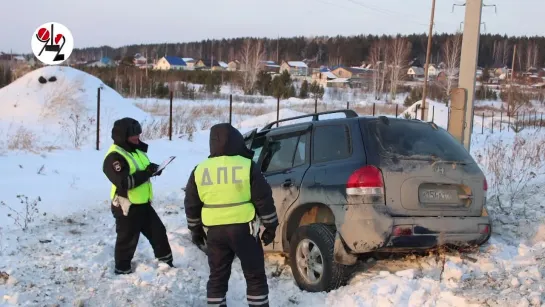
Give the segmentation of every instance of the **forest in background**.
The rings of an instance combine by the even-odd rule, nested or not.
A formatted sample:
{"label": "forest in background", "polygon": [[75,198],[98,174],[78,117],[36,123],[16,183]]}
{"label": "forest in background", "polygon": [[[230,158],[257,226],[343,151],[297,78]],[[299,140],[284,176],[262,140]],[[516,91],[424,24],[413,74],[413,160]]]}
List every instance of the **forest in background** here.
{"label": "forest in background", "polygon": [[[332,66],[336,65],[359,66],[364,61],[368,61],[371,54],[372,46],[381,41],[390,41],[396,38],[405,38],[410,44],[410,50],[409,55],[411,59],[418,59],[421,64],[425,62],[427,39],[427,34],[411,34],[413,35],[393,36],[362,35],[354,36],[334,36],[296,37],[275,39],[246,37],[216,40],[206,40],[182,43],[142,44],[136,44],[115,48],[106,46],[78,49],[74,49],[72,57],[98,60],[103,56],[118,59],[139,53],[152,60],[160,58],[165,55],[188,57],[199,59],[211,59],[228,62],[239,58],[246,40],[261,41],[264,47],[266,59],[280,62],[284,60],[300,60],[307,59],[311,64]],[[513,47],[517,45],[517,55],[515,61],[515,70],[526,70],[530,67],[545,67],[545,36],[521,37],[487,34],[482,34],[480,39],[479,58],[479,67],[492,67],[511,66],[512,62]],[[445,33],[433,35],[431,62],[436,63],[444,61],[442,47],[454,34]]]}

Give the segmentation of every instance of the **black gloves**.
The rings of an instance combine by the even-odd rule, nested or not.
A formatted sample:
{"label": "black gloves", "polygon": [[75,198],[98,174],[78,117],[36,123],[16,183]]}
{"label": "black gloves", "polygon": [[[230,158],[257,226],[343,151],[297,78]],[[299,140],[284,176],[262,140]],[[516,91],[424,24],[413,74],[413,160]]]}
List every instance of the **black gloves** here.
{"label": "black gloves", "polygon": [[200,227],[195,230],[192,231],[192,242],[199,247],[204,245],[206,240],[206,233],[205,233],[203,228],[201,227]]}
{"label": "black gloves", "polygon": [[261,239],[264,245],[265,246],[266,246],[273,242],[275,237],[276,228],[273,229],[267,228],[266,227],[261,236]]}
{"label": "black gloves", "polygon": [[[158,169],[159,167],[160,166],[154,163],[150,163],[147,167],[146,170],[150,175],[151,177]],[[156,176],[160,176],[162,172],[162,170],[155,175]]]}

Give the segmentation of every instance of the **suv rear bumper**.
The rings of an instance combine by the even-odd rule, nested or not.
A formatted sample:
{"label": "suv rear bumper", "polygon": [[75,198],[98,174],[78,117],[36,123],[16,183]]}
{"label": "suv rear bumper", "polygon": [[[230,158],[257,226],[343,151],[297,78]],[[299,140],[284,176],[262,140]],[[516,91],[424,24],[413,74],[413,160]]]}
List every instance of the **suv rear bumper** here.
{"label": "suv rear bumper", "polygon": [[[491,222],[488,215],[477,217],[392,217],[380,213],[380,219],[377,219],[376,212],[374,217],[367,215],[354,214],[348,215],[338,229],[345,248],[348,254],[361,254],[376,251],[386,251],[397,252],[424,249],[431,249],[443,244],[449,244],[457,246],[469,246],[480,245],[486,242],[490,236],[491,228]],[[350,210],[354,213],[360,210]]]}
{"label": "suv rear bumper", "polygon": [[489,216],[483,216],[481,217],[435,217],[401,218],[394,218],[392,234],[383,249],[396,249],[400,250],[407,249],[427,249],[434,248],[440,245],[449,244],[460,247],[480,245],[486,242],[490,236],[491,228]]}

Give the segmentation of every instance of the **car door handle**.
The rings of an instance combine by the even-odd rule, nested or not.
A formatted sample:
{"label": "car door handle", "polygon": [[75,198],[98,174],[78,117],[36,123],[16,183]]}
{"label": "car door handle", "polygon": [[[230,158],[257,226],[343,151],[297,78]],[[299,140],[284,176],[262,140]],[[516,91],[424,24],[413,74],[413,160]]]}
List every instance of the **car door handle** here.
{"label": "car door handle", "polygon": [[292,187],[293,185],[293,183],[291,179],[289,179],[285,180],[282,184],[282,187],[287,188]]}

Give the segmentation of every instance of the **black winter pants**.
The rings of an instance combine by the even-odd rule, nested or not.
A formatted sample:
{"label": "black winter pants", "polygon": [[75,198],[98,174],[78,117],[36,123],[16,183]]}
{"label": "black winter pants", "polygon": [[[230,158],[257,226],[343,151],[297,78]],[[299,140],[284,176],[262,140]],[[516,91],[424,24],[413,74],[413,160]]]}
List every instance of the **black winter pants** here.
{"label": "black winter pants", "polygon": [[249,306],[255,306],[268,307],[268,288],[267,279],[265,273],[263,248],[260,240],[252,236],[248,224],[232,225],[216,226],[210,227],[207,233],[207,241],[208,259],[210,270],[210,274],[207,286],[207,292],[208,306],[226,306],[226,294],[228,290],[228,283],[231,272],[231,266],[235,256],[239,257],[247,286],[247,298]]}
{"label": "black winter pants", "polygon": [[141,233],[148,239],[154,251],[155,257],[164,262],[169,262],[173,261],[171,249],[169,244],[165,226],[164,225],[154,209],[150,204],[142,204],[140,205],[131,205],[128,216],[124,216],[121,208],[112,205],[111,209],[116,221],[116,229],[117,237],[115,247],[115,272],[119,274],[127,273],[131,272],[131,261],[134,255],[139,239]]}

